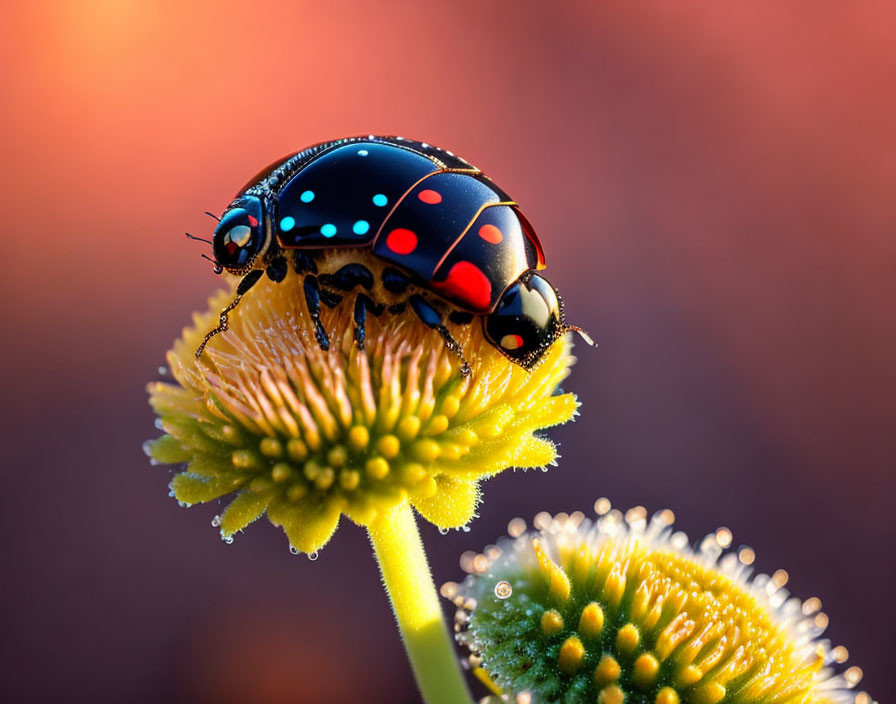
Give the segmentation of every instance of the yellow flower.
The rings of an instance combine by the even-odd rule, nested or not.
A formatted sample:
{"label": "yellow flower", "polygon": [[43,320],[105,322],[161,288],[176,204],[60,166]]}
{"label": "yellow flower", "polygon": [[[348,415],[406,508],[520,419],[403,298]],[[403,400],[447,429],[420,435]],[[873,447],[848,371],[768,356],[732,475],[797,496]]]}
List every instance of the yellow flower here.
{"label": "yellow flower", "polygon": [[447,583],[441,591],[457,605],[457,639],[471,650],[470,660],[480,678],[500,694],[494,701],[625,704],[874,704],[868,694],[852,691],[861,678],[859,667],[841,668],[847,651],[819,638],[828,623],[816,597],[803,602],[788,595],[786,572],[750,577],[753,552],[748,548],[725,553],[733,538],[724,527],[691,548],[684,533],[673,532],[671,511],[658,512],[649,522],[642,506],[621,514],[603,498],[594,505],[600,516],[594,523],[578,513],[536,516],[537,534],[526,533],[522,519],[514,519],[508,529],[514,540],[503,539],[480,554],[466,553],[461,564],[471,573],[461,585]]}
{"label": "yellow flower", "polygon": [[298,275],[291,274],[280,284],[260,280],[230,315],[229,330],[213,338],[198,362],[194,355],[206,332],[216,325],[220,311],[233,299],[233,290],[217,292],[209,301],[209,311],[197,315],[166,357],[175,383],[155,382],[147,387],[163,436],[146,444],[146,451],[155,462],[187,465],[171,480],[171,494],[186,506],[234,496],[216,522],[226,540],[263,514],[286,531],[293,550],[313,554],[331,538],[342,513],[365,527],[390,509],[409,502],[421,515],[442,529],[461,527],[472,519],[479,499],[478,481],[509,467],[542,467],[555,462],[556,447],[536,432],[571,419],[578,406],[573,394],[554,394],[572,362],[568,337],[556,341],[540,366],[530,373],[510,363],[485,341],[478,323],[452,328],[473,370],[472,376],[462,376],[458,357],[447,349],[437,333],[424,327],[411,312],[368,319],[365,350],[354,345],[351,301],[322,314],[333,344],[327,353],[317,346]]}

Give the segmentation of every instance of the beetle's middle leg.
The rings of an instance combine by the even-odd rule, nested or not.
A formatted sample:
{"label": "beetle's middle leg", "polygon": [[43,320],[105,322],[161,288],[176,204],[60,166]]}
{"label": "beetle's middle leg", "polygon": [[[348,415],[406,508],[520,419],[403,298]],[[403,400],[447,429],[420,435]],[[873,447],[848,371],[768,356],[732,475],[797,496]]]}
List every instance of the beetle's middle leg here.
{"label": "beetle's middle leg", "polygon": [[327,351],[330,343],[327,334],[320,317],[321,307],[321,289],[317,277],[312,274],[309,274],[304,277],[303,284],[304,294],[309,314],[314,324],[315,334],[318,344],[322,350]]}
{"label": "beetle's middle leg", "polygon": [[359,293],[355,300],[353,316],[355,325],[354,336],[355,341],[359,349],[363,350],[364,346],[366,327],[366,313],[369,312],[378,318],[385,310],[385,305],[375,303],[370,297],[363,293]]}
{"label": "beetle's middle leg", "polygon": [[[341,297],[333,289],[345,292],[349,292],[359,287],[369,291],[373,288],[375,282],[373,273],[364,265],[357,263],[349,263],[344,265],[332,274],[322,274],[318,277],[321,288],[321,300],[326,304],[323,297],[325,292],[341,301]],[[366,316],[369,311],[375,316],[381,315],[385,309],[384,305],[376,303],[367,294],[362,292],[356,295],[354,306],[353,317],[355,326],[354,333],[354,339],[359,349],[363,349],[366,331]]]}

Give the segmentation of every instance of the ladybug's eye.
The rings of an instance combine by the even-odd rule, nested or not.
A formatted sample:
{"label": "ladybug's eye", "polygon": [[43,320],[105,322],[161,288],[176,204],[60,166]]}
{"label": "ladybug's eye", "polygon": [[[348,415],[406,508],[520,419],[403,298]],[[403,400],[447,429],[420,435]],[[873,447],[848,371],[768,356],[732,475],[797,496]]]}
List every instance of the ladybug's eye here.
{"label": "ladybug's eye", "polygon": [[562,332],[562,313],[559,300],[552,286],[540,276],[533,274],[514,284],[505,291],[494,312],[482,319],[485,334],[492,344],[513,361],[527,368],[534,366],[551,344]]}
{"label": "ladybug's eye", "polygon": [[250,226],[242,225],[234,225],[224,234],[224,243],[227,248],[236,247],[243,248],[247,246],[251,240],[252,230]]}
{"label": "ladybug's eye", "polygon": [[264,229],[262,225],[263,217],[261,202],[255,197],[248,196],[237,200],[229,210],[227,210],[216,228],[213,245],[215,257],[218,262],[233,273],[240,273],[248,270],[267,244]]}

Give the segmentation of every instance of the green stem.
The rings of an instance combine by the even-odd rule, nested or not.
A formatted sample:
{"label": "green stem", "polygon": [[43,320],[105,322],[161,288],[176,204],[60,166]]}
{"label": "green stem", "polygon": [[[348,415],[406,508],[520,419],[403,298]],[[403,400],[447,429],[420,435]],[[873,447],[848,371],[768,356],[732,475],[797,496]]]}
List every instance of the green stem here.
{"label": "green stem", "polygon": [[440,605],[411,506],[405,504],[377,518],[368,528],[371,541],[380,570],[419,689],[426,704],[458,704],[471,703],[472,699],[466,686],[452,642],[444,622]]}

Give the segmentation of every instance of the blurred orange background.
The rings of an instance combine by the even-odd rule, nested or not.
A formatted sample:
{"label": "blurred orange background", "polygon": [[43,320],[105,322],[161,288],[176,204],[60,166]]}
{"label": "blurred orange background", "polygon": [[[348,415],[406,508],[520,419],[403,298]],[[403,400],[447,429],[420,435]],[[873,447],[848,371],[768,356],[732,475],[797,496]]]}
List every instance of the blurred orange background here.
{"label": "blurred orange background", "polygon": [[896,399],[894,300],[896,264],[896,6],[891,2],[506,2],[197,2],[105,0],[6,3],[0,14],[2,185],[8,265],[0,282],[4,323],[4,488],[0,497],[0,532],[4,537],[0,700],[20,702],[413,702],[418,700],[364,534],[346,523],[316,563],[290,556],[283,535],[262,523],[227,547],[209,525],[216,506],[181,510],[167,495],[167,471],[149,466],[139,447],[154,431],[144,392],[172,339],[219,282],[182,232],[210,233],[212,222],[202,211],[223,209],[239,186],[269,161],[317,141],[360,133],[399,134],[436,143],[476,163],[521,203],[545,245],[551,281],[565,294],[569,316],[599,340],[598,350],[584,350],[568,385],[584,402],[580,420],[556,433],[564,459],[548,473],[506,474],[485,484],[485,503],[469,534],[423,528],[437,582],[459,578],[459,553],[491,543],[515,514],[582,509],[604,494],[620,506],[672,507],[693,540],[723,524],[757,550],[759,570],[788,569],[796,596],[819,596],[831,618],[830,635],[867,674],[863,686],[880,699],[894,692],[891,629],[896,620],[896,520],[893,515]]}

